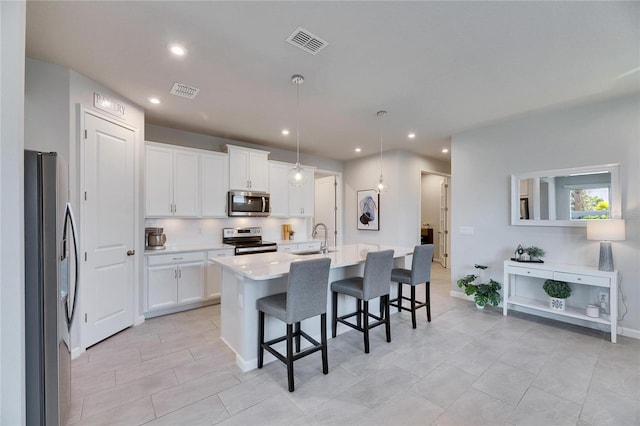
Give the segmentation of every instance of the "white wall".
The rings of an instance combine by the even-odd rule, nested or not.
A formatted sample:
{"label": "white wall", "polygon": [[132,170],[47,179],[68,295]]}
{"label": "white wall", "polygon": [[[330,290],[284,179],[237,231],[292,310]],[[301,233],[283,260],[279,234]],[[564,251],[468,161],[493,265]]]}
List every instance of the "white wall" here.
{"label": "white wall", "polygon": [[421,176],[422,170],[445,174],[450,173],[448,162],[418,156],[404,151],[395,150],[383,153],[383,173],[385,181],[389,186],[389,190],[380,195],[380,231],[357,230],[357,191],[374,188],[380,173],[380,156],[374,155],[345,163],[344,178],[345,185],[344,200],[344,215],[345,243],[377,243],[410,247],[420,243],[420,230]]}
{"label": "white wall", "polygon": [[0,6],[0,201],[0,425],[17,425],[25,423],[24,346],[24,245],[23,222],[23,158],[24,128],[23,124],[24,96],[24,67],[26,2],[3,2]]}
{"label": "white wall", "polygon": [[69,104],[70,88],[69,69],[33,59],[27,58],[25,68],[25,149],[56,152],[69,161],[70,144],[69,139],[69,130],[70,110],[59,106]]}
{"label": "white wall", "polygon": [[[456,279],[472,271],[474,262],[491,266],[485,278],[491,277],[502,283],[503,261],[511,256],[518,244],[539,246],[546,250],[545,260],[549,262],[597,266],[599,246],[597,241],[587,241],[585,228],[553,227],[521,227],[509,225],[509,175],[515,173],[614,163],[621,163],[622,209],[627,228],[627,240],[613,243],[616,265],[622,275],[622,285],[629,310],[620,326],[626,328],[625,333],[639,333],[635,336],[640,338],[640,122],[640,103],[637,95],[568,109],[552,111],[456,135],[452,139],[452,291],[460,291],[455,284]],[[459,226],[470,226],[474,228],[474,235],[459,235]]]}

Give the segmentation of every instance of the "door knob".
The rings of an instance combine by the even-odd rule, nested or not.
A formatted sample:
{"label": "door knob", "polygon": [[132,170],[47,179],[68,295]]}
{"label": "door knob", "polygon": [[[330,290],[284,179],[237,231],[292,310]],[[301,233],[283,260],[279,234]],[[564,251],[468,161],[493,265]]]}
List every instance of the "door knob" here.
{"label": "door knob", "polygon": [[135,255],[135,250],[128,250],[126,254],[128,255],[126,256],[131,256]]}

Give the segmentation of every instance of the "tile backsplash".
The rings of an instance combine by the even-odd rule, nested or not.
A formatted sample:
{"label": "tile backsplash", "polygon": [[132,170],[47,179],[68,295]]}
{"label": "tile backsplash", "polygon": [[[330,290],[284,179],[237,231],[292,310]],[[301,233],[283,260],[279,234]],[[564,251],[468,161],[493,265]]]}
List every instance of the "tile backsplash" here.
{"label": "tile backsplash", "polygon": [[295,234],[295,240],[304,240],[310,238],[312,223],[312,218],[259,218],[244,217],[240,218],[223,218],[219,219],[209,218],[165,218],[145,219],[145,227],[163,227],[166,235],[168,245],[204,244],[211,243],[222,243],[222,229],[228,227],[233,228],[259,226],[263,228],[263,239],[269,241],[281,241],[281,224],[291,224]]}

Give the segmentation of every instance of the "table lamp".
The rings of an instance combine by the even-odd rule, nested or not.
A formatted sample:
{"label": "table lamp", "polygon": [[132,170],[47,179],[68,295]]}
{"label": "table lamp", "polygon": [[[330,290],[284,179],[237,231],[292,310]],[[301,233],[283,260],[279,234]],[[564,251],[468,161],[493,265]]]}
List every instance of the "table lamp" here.
{"label": "table lamp", "polygon": [[598,220],[587,220],[587,239],[600,241],[599,265],[597,269],[604,271],[614,271],[614,264],[611,245],[611,241],[620,241],[625,240],[625,221],[622,219],[602,219]]}

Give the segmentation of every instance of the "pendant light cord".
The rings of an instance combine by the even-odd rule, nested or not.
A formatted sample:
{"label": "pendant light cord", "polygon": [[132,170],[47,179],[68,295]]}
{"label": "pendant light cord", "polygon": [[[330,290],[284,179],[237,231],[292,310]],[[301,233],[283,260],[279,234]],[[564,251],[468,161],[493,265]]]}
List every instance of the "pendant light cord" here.
{"label": "pendant light cord", "polygon": [[383,115],[381,115],[380,118],[380,178],[381,180],[383,175],[382,168],[382,162],[383,142],[383,128],[382,119]]}
{"label": "pendant light cord", "polygon": [[296,164],[299,168],[300,161],[299,160],[299,89],[300,83],[296,83],[296,94],[297,98],[296,109],[296,128],[297,150],[297,160]]}
{"label": "pendant light cord", "polygon": [[383,175],[382,169],[383,147],[383,124],[382,120],[383,118],[387,113],[387,112],[383,110],[377,112],[377,116],[379,117],[380,121],[380,125],[379,129],[380,135],[380,181],[382,181]]}

